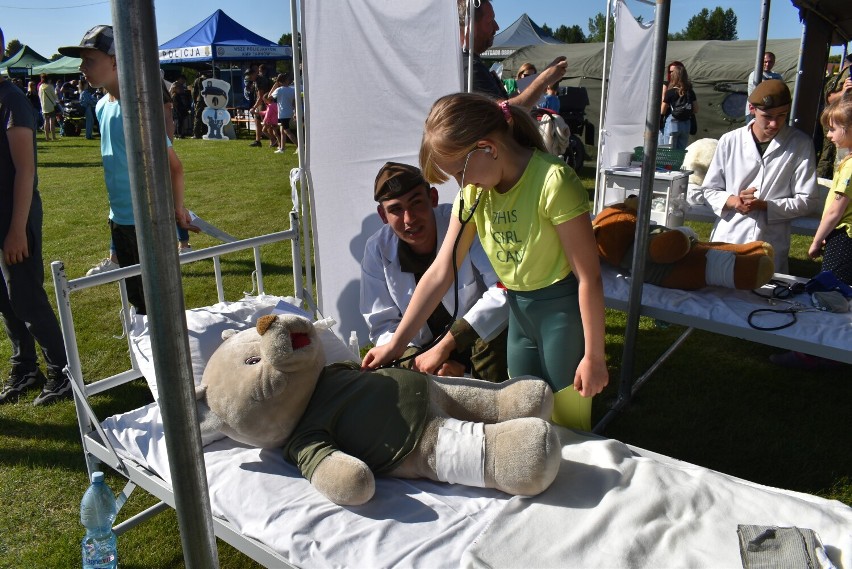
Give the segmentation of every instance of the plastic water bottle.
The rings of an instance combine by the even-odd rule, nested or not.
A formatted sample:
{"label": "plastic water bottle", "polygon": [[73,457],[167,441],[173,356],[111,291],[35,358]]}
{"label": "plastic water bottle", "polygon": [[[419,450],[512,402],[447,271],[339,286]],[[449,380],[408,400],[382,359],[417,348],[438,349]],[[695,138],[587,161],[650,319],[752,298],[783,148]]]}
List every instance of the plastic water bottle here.
{"label": "plastic water bottle", "polygon": [[348,343],[348,347],[353,354],[356,359],[356,361],[360,361],[360,345],[356,330],[351,331]]}
{"label": "plastic water bottle", "polygon": [[112,529],[112,524],[117,514],[115,497],[109,487],[104,481],[104,472],[93,472],[91,479],[92,483],[83,496],[81,503],[80,517],[82,525],[86,528],[86,534],[82,541],[82,569],[116,569],[118,565],[117,546],[116,536]]}

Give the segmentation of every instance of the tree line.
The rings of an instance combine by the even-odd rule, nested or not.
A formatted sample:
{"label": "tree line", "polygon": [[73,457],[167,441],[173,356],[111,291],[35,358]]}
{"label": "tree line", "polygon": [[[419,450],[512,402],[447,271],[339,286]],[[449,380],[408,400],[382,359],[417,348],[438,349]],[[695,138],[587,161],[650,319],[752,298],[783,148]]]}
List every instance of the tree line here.
{"label": "tree line", "polygon": [[[691,18],[683,30],[668,35],[668,40],[722,40],[729,41],[738,39],[737,32],[737,16],[732,9],[723,10],[720,6],[711,11],[705,8]],[[541,25],[542,30],[547,34],[565,43],[583,43],[604,42],[606,30],[606,15],[599,12],[595,17],[588,19],[588,33],[578,25],[569,26],[561,25],[554,30],[545,24]],[[609,37],[612,42],[615,25],[614,20],[610,19]],[[636,21],[643,22],[643,17],[639,16]]]}

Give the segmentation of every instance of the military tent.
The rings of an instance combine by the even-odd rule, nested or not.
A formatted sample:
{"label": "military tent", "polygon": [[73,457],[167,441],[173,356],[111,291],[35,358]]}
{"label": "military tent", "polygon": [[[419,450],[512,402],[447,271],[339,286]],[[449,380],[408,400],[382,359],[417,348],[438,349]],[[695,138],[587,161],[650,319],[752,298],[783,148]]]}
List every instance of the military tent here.
{"label": "military tent", "polygon": [[[717,138],[723,133],[744,124],[746,81],[753,67],[757,45],[757,40],[736,41],[668,41],[666,61],[677,60],[684,63],[691,79],[699,102],[698,133],[693,139],[706,137]],[[504,77],[512,76],[523,63],[530,62],[540,68],[549,64],[556,56],[568,57],[567,77],[561,81],[560,86],[586,87],[590,103],[586,110],[586,118],[599,128],[604,52],[604,43],[573,44],[531,46],[519,50],[502,62]],[[795,82],[800,43],[799,39],[768,40],[766,49],[775,53],[777,60],[774,70],[782,75],[792,90]],[[636,142],[637,146],[643,144],[640,136]]]}

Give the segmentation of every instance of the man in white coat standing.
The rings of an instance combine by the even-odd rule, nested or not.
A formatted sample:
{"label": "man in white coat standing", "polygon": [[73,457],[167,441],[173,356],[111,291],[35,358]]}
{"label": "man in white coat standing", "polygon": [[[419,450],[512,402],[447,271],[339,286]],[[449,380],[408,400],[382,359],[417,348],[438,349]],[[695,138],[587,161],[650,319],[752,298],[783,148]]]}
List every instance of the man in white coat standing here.
{"label": "man in white coat standing", "polygon": [[701,189],[690,192],[690,201],[707,204],[717,216],[710,239],[730,243],[745,243],[755,241],[768,241],[775,249],[775,267],[777,272],[787,273],[790,244],[790,227],[793,218],[807,215],[819,207],[813,142],[810,136],[786,124],[791,105],[790,91],[782,80],[770,79],[760,83],[748,98],[749,109],[755,118],[745,126],[721,136]]}
{"label": "man in white coat standing", "polygon": [[[388,161],[380,170],[375,181],[374,193],[378,213],[385,225],[368,239],[362,261],[360,307],[369,328],[370,340],[377,346],[389,342],[409,304],[417,282],[433,261],[443,241],[452,213],[450,204],[438,205],[438,192],[426,182],[418,168]],[[477,239],[459,268],[457,285],[459,307],[454,320],[455,288],[451,288],[404,355],[411,355],[434,339],[449,325],[449,331],[435,346],[403,365],[428,373],[447,376],[461,376],[467,373],[474,377],[498,382],[507,379],[506,340],[509,311],[505,293]]]}

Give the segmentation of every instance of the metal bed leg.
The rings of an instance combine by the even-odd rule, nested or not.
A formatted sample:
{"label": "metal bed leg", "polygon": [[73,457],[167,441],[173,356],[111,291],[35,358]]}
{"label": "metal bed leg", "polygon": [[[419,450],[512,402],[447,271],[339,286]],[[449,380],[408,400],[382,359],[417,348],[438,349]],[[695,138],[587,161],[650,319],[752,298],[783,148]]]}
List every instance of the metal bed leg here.
{"label": "metal bed leg", "polygon": [[624,397],[620,395],[612,407],[598,423],[593,427],[592,432],[599,435],[629,403],[632,398],[646,382],[657,369],[681,346],[694,330],[694,327],[688,327],[667,349],[641,376],[631,383],[629,397]]}
{"label": "metal bed leg", "polygon": [[171,508],[169,505],[161,501],[119,524],[113,527],[113,532],[118,536],[149,519]]}

